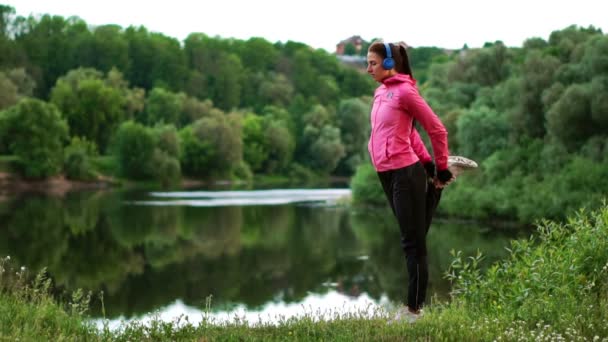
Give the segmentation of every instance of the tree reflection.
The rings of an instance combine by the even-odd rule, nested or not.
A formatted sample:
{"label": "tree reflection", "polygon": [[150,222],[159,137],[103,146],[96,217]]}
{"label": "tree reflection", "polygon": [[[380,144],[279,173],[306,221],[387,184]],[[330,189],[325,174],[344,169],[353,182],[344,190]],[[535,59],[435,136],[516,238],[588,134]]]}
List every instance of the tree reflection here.
{"label": "tree reflection", "polygon": [[[352,211],[342,208],[305,205],[205,207],[141,205],[134,201],[149,196],[144,191],[124,192],[114,191],[71,194],[62,199],[40,196],[30,196],[3,202],[0,212],[0,255],[10,255],[34,272],[46,267],[58,286],[70,291],[80,288],[98,293],[103,291],[107,318],[136,316],[155,311],[180,299],[186,304],[204,309],[207,297],[212,296],[212,310],[222,310],[242,303],[252,310],[271,302],[297,303],[312,292],[323,293],[333,288],[353,298],[365,292],[377,299],[384,295],[398,302],[405,296],[406,275],[404,258],[400,249],[398,231],[389,210]],[[449,285],[441,277],[450,261],[449,250],[453,248],[470,255],[478,249],[485,251],[489,259],[498,259],[509,237],[495,233],[488,237],[479,228],[438,222],[432,228],[429,237],[431,292],[446,293]],[[100,302],[94,302],[93,315],[100,315]]]}

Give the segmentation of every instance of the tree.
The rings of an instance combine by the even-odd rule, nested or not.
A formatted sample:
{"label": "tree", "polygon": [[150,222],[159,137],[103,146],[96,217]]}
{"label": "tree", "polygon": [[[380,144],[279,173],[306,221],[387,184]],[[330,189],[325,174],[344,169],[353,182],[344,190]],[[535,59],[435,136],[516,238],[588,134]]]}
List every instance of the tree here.
{"label": "tree", "polygon": [[124,71],[128,70],[131,62],[129,58],[129,45],[121,27],[117,25],[104,25],[95,27],[92,34],[92,63],[90,66],[105,73],[109,72],[113,68]]}
{"label": "tree", "polygon": [[608,136],[608,75],[593,78],[590,88],[591,110],[591,118],[596,128],[597,132]]}
{"label": "tree", "polygon": [[567,88],[558,101],[553,104],[547,113],[547,129],[549,134],[572,151],[582,146],[586,140],[597,130],[592,119],[591,112],[590,85],[586,85],[574,84]]}
{"label": "tree", "polygon": [[294,91],[294,87],[284,74],[270,73],[261,83],[257,89],[257,98],[260,106],[274,105],[286,108],[292,99]]}
{"label": "tree", "polygon": [[190,76],[188,93],[200,99],[211,99],[216,107],[226,111],[236,108],[241,104],[242,84],[248,77],[242,62],[237,53],[233,52],[228,42],[217,39],[213,39],[203,34],[198,33],[189,35],[184,42],[184,49],[188,66],[195,72]]}
{"label": "tree", "polygon": [[117,157],[121,174],[130,178],[139,180],[150,179],[154,176],[155,166],[153,163],[153,159],[155,148],[155,139],[151,129],[133,121],[126,121],[119,126],[112,145],[114,153]]}
{"label": "tree", "polygon": [[238,165],[242,160],[243,151],[241,122],[237,115],[230,114],[222,116],[204,117],[195,122],[191,125],[185,127],[179,132],[182,149],[180,160],[183,169],[186,174],[197,177],[220,176],[227,176],[234,166]]}
{"label": "tree", "polygon": [[16,104],[19,98],[18,93],[18,89],[8,77],[4,73],[0,71],[0,110],[10,107]]}
{"label": "tree", "polygon": [[212,91],[212,102],[219,108],[226,111],[238,108],[240,103],[241,89],[241,76],[243,68],[240,59],[234,54],[222,56],[215,64],[213,69],[210,72],[209,83],[209,87]]}
{"label": "tree", "polygon": [[551,34],[549,38],[550,52],[562,62],[572,62],[571,58],[574,57],[573,53],[577,46],[587,41],[590,37],[602,34],[601,30],[590,26],[587,28],[577,27],[576,25],[572,25],[564,29],[551,32]]}
{"label": "tree", "polygon": [[340,140],[340,131],[338,128],[331,126],[324,126],[321,129],[317,137],[313,142],[309,150],[309,156],[311,156],[310,165],[313,170],[317,170],[327,174],[333,172],[337,166],[341,158],[343,158],[345,154],[345,149],[343,144]]}
{"label": "tree", "polygon": [[275,67],[279,57],[279,52],[275,46],[263,38],[256,37],[252,37],[240,45],[241,49],[237,52],[243,64],[244,68],[254,71],[259,71],[263,72],[270,71]]}
{"label": "tree", "polygon": [[36,87],[35,81],[33,79],[27,72],[24,68],[17,68],[6,71],[6,75],[17,88],[17,91],[20,96],[25,96],[30,97],[34,95],[34,90]]}
{"label": "tree", "polygon": [[505,115],[487,107],[481,107],[469,110],[459,117],[457,123],[457,137],[460,154],[465,155],[477,160],[483,160],[495,152],[508,147],[509,126]]}
{"label": "tree", "polygon": [[64,167],[63,167],[65,174],[68,179],[79,180],[93,180],[96,176],[91,163],[91,158],[97,155],[97,149],[95,144],[86,140],[85,138],[73,137],[71,140],[69,145],[64,149]]}
{"label": "tree", "polygon": [[181,117],[182,117],[183,105],[185,98],[185,94],[181,93],[173,93],[162,88],[155,87],[151,91],[146,100],[145,115],[146,113],[145,120],[141,121],[149,125],[153,125],[159,123],[179,125]]}
{"label": "tree", "polygon": [[154,177],[165,187],[175,184],[181,178],[181,167],[179,162],[180,148],[180,144],[177,130],[174,125],[161,125],[153,128],[152,132],[156,140],[154,152],[152,157],[153,171]]}
{"label": "tree", "polygon": [[144,27],[128,27],[125,31],[124,35],[128,44],[129,58],[130,56],[129,67],[125,73],[129,81],[133,86],[140,87],[146,90],[150,90],[155,87],[162,87],[172,91],[179,91],[185,85],[187,78],[187,62],[183,51],[177,39],[165,36],[159,33],[151,33]]}
{"label": "tree", "polygon": [[326,173],[332,172],[337,166],[340,160],[345,154],[344,146],[340,138],[340,129],[332,125],[330,114],[324,106],[320,105],[315,105],[309,112],[304,115],[302,122],[304,126],[300,142],[298,148],[299,161],[304,165],[314,170]]}
{"label": "tree", "polygon": [[17,61],[15,57],[17,54],[17,48],[10,36],[11,27],[14,22],[15,9],[12,7],[0,4],[0,70],[4,69],[8,67],[14,66]]}
{"label": "tree", "polygon": [[47,98],[51,88],[59,77],[74,68],[80,66],[83,61],[78,59],[82,41],[81,36],[90,34],[85,23],[81,20],[74,17],[67,20],[60,16],[43,15],[41,18],[37,19],[32,16],[21,20],[15,33],[15,42],[24,52],[28,68],[37,83],[35,96],[42,98]]}
{"label": "tree", "polygon": [[357,166],[363,161],[366,151],[366,144],[370,128],[369,119],[369,105],[357,98],[352,99],[342,100],[339,104],[336,114],[336,122],[341,134],[340,138],[344,145],[345,149],[345,156],[340,162],[337,172],[344,175],[353,175]]}
{"label": "tree", "polygon": [[96,143],[101,153],[105,153],[111,134],[118,125],[126,119],[126,98],[121,91],[106,84],[101,73],[92,69],[76,69],[59,79],[51,94],[51,102],[61,110],[69,124],[72,136],[84,137]]}
{"label": "tree", "polygon": [[295,147],[295,139],[291,133],[286,120],[273,120],[269,117],[265,117],[265,121],[264,140],[266,142],[268,151],[268,157],[265,162],[263,169],[269,173],[285,170],[292,161]]}
{"label": "tree", "polygon": [[244,116],[243,123],[243,156],[244,160],[250,167],[253,172],[257,172],[262,171],[263,164],[268,158],[269,152],[265,143],[265,131],[263,125],[264,121],[263,118],[253,113],[249,113]]}
{"label": "tree", "polygon": [[522,69],[520,97],[520,101],[516,111],[512,112],[509,120],[513,126],[512,132],[516,138],[525,137],[539,138],[545,136],[545,112],[547,108],[543,107],[542,95],[543,91],[552,85],[554,73],[558,69],[560,62],[555,57],[543,55],[535,49],[527,55]]}
{"label": "tree", "polygon": [[63,147],[68,138],[68,125],[54,105],[46,103],[40,100],[27,98],[22,100],[16,105],[5,111],[0,113],[0,133],[9,143],[9,151],[19,158],[19,164],[24,176],[30,178],[45,178],[56,174],[62,169],[63,153]]}
{"label": "tree", "polygon": [[596,76],[603,75],[608,76],[608,36],[602,35],[600,36],[594,36],[587,41],[584,46],[584,53],[581,60],[581,65],[589,79],[590,79]]}

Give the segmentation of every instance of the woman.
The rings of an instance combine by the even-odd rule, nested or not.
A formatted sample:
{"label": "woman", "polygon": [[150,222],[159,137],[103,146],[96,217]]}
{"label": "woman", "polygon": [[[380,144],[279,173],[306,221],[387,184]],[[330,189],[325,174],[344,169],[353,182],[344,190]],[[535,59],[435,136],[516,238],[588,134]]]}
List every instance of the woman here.
{"label": "woman", "polygon": [[[400,227],[402,247],[406,257],[409,277],[407,309],[397,315],[399,319],[404,317],[413,322],[418,317],[425,300],[428,280],[428,267],[426,243],[426,235],[434,211],[441,195],[441,189],[454,179],[452,172],[448,168],[448,146],[447,131],[442,123],[419,93],[413,76],[405,46],[374,41],[368,49],[367,60],[367,72],[380,84],[374,94],[374,99],[371,115],[371,132],[368,148],[372,162],[377,172],[386,196]],[[415,121],[420,123],[430,138],[434,154],[436,167],[431,158],[414,126]]]}

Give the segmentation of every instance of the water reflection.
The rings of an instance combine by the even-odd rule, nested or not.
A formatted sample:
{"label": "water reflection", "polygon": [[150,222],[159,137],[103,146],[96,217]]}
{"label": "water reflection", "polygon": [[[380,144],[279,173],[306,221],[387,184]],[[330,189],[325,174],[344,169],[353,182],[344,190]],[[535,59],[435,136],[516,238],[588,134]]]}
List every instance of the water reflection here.
{"label": "water reflection", "polygon": [[[267,313],[281,306],[296,308],[312,299],[338,295],[350,304],[364,303],[399,302],[406,296],[406,275],[404,258],[400,250],[398,230],[388,209],[356,211],[333,205],[325,206],[302,204],[336,199],[345,195],[345,189],[315,191],[233,192],[230,196],[240,197],[244,205],[200,206],[195,201],[229,199],[227,193],[206,192],[186,193],[112,192],[72,193],[64,199],[40,196],[21,197],[0,204],[0,255],[8,255],[35,272],[46,267],[59,288],[69,292],[80,288],[103,294],[107,319],[128,319],[167,309],[183,308],[184,313],[194,310],[199,317],[206,308],[206,299],[212,296],[211,312],[219,317],[240,312],[256,314]],[[449,249],[462,250],[465,255],[472,255],[479,249],[487,255],[488,263],[506,254],[504,248],[515,233],[492,230],[470,224],[436,222],[429,233],[430,273],[430,293],[445,299],[450,286],[441,276],[451,261]],[[279,199],[288,205],[254,205],[256,199]],[[100,303],[96,299],[91,312],[94,317],[100,317]],[[175,206],[175,200],[188,201]],[[317,301],[312,306],[322,307]]]}
{"label": "water reflection", "polygon": [[[228,311],[211,311],[189,306],[180,300],[160,309],[155,313],[145,314],[134,319],[143,324],[149,324],[151,320],[159,318],[163,321],[170,322],[189,322],[195,326],[204,320],[213,324],[219,324],[232,323],[236,321],[247,322],[252,325],[284,322],[289,319],[306,317],[314,321],[327,320],[343,317],[376,317],[387,314],[385,308],[390,306],[389,300],[384,296],[379,302],[364,294],[355,298],[349,297],[336,291],[331,291],[324,294],[309,294],[300,303],[270,302],[255,311],[241,304]],[[121,324],[130,320],[122,317],[114,320],[95,319],[95,323],[100,328],[107,324],[111,330],[120,328]]]}

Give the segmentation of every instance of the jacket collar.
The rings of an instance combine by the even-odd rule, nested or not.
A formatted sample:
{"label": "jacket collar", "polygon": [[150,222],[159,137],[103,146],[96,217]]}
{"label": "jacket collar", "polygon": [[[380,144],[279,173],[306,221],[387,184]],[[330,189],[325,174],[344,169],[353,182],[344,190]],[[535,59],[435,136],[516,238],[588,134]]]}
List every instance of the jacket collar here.
{"label": "jacket collar", "polygon": [[401,83],[408,83],[412,85],[416,85],[416,80],[408,75],[398,73],[394,75],[389,77],[382,80],[382,84],[387,85],[385,86]]}

